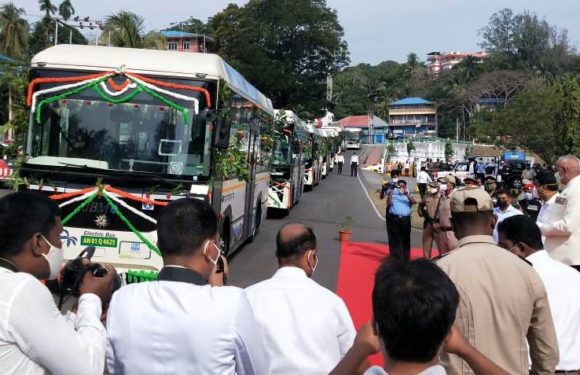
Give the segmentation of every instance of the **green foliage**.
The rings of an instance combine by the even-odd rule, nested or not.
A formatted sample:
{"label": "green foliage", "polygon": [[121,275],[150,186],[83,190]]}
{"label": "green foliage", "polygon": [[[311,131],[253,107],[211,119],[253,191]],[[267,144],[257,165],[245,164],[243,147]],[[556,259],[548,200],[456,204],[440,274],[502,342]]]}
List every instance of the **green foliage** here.
{"label": "green foliage", "polygon": [[446,160],[450,160],[453,156],[454,154],[453,145],[451,141],[452,140],[447,139],[445,143],[445,151],[444,149],[445,158]]}
{"label": "green foliage", "polygon": [[183,21],[177,22],[167,29],[168,30],[187,32],[192,33],[206,35],[211,35],[212,31],[209,25],[198,19],[193,17],[189,17],[188,19]]}
{"label": "green foliage", "polygon": [[215,155],[215,167],[218,173],[218,177],[222,180],[237,178],[244,181],[249,181],[249,167],[247,161],[247,153],[241,150],[241,142],[242,138],[236,136],[235,140],[231,141],[229,146],[226,150],[214,149]]}
{"label": "green foliage", "polygon": [[[27,84],[26,76],[18,74],[17,67],[3,66],[4,74],[0,76],[0,101],[2,105],[0,112],[3,123],[0,127],[0,134],[6,135],[11,134],[14,140],[9,146],[0,149],[3,155],[14,157],[18,154],[18,147],[24,143],[27,127],[27,109],[25,105],[25,91]],[[12,121],[9,118],[10,109],[12,113]],[[11,109],[9,107],[11,102]]]}
{"label": "green foliage", "polygon": [[[34,28],[29,38],[29,55],[32,56],[41,51],[55,44],[54,43],[55,24],[53,20],[45,17],[35,24]],[[71,41],[70,37],[72,34],[72,44],[88,44],[87,39],[78,30],[64,27],[59,27],[58,40],[58,44],[67,44]]]}
{"label": "green foliage", "polygon": [[348,53],[343,31],[338,21],[336,12],[328,8],[325,0],[251,0],[243,7],[231,5],[210,19],[209,24],[217,41],[218,53],[237,69],[252,83],[273,100],[274,107],[291,107],[302,116],[320,114],[326,105],[325,96],[325,89],[327,74],[335,72],[344,67],[348,61]]}
{"label": "green foliage", "polygon": [[344,221],[338,225],[338,230],[340,231],[351,232],[352,228],[352,226],[354,223],[353,217],[349,215],[347,215]]}
{"label": "green foliage", "polygon": [[52,4],[50,0],[39,0],[38,3],[39,1],[40,10],[45,12],[45,16],[46,18],[50,18],[53,14],[55,14],[57,10],[56,6]]}
{"label": "green foliage", "polygon": [[15,59],[23,58],[27,54],[28,40],[28,22],[21,17],[25,14],[24,8],[18,8],[11,2],[0,6],[0,52]]}
{"label": "green foliage", "polygon": [[103,31],[100,36],[100,43],[105,44],[109,44],[113,46],[135,48],[165,49],[165,39],[159,32],[150,32],[145,35],[144,28],[144,19],[140,16],[134,13],[127,11],[121,11],[106,18]]}
{"label": "green foliage", "polygon": [[412,140],[408,142],[406,146],[409,157],[411,156],[412,152],[416,149],[414,144]]}
{"label": "green foliage", "polygon": [[58,8],[58,12],[61,17],[66,21],[71,18],[71,16],[75,14],[75,10],[70,0],[63,0],[59,6]]}
{"label": "green foliage", "polygon": [[566,154],[580,155],[580,88],[577,79],[567,78],[561,81],[557,87],[557,92],[559,100],[558,123],[558,142],[561,146],[560,153]]}

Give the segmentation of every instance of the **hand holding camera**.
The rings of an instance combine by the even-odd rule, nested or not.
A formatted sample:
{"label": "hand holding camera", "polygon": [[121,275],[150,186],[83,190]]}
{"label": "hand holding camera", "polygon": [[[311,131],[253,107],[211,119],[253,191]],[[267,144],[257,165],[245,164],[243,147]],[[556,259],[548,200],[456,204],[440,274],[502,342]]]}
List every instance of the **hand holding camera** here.
{"label": "hand holding camera", "polygon": [[92,293],[96,295],[100,298],[104,305],[108,304],[114,291],[115,284],[118,277],[115,268],[109,265],[90,264],[88,270],[84,275],[79,289],[80,295],[88,293]]}

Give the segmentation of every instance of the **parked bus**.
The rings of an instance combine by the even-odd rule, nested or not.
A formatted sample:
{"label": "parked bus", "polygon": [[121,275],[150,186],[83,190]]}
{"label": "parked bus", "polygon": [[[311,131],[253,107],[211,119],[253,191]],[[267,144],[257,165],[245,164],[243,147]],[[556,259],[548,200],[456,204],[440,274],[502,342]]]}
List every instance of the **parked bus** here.
{"label": "parked bus", "polygon": [[308,191],[312,190],[315,186],[319,184],[322,175],[321,166],[320,143],[320,137],[315,135],[315,129],[311,124],[307,124],[308,134],[307,140],[303,146],[303,155],[305,163],[304,184],[304,189]]}
{"label": "parked bus", "polygon": [[359,128],[344,128],[342,133],[343,135],[343,145],[345,149],[354,149],[359,150],[361,147],[361,142],[362,130]]}
{"label": "parked bus", "polygon": [[26,148],[26,159],[19,173],[30,182],[28,189],[44,192],[61,205],[64,229],[61,236],[66,260],[74,258],[86,246],[96,246],[94,261],[112,263],[122,272],[134,270],[160,270],[163,261],[156,246],[156,220],[164,206],[175,199],[201,199],[210,202],[219,216],[222,247],[226,255],[254,236],[267,212],[267,198],[270,176],[271,141],[274,111],[271,102],[219,56],[211,54],[75,45],[59,45],[40,52],[32,58],[28,96],[30,119]]}
{"label": "parked bus", "polygon": [[333,128],[325,127],[327,128],[314,128],[314,132],[315,136],[318,140],[320,146],[321,166],[321,176],[323,179],[333,170],[334,164],[334,157],[337,151],[335,143],[335,140],[339,133]]}
{"label": "parked bus", "polygon": [[299,201],[304,187],[304,181],[303,177],[305,172],[304,161],[302,149],[302,145],[306,143],[308,138],[308,131],[305,123],[294,112],[287,110],[276,110],[276,124],[275,145],[273,153],[271,178],[270,188],[268,194],[268,209],[289,211],[291,207]]}

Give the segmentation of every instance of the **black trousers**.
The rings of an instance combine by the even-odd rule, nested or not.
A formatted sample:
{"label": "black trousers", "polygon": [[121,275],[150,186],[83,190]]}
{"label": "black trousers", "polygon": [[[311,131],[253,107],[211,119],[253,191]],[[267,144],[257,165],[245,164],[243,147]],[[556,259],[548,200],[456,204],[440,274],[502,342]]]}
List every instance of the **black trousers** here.
{"label": "black trousers", "polygon": [[421,199],[425,195],[427,188],[427,184],[425,183],[417,183]]}
{"label": "black trousers", "polygon": [[389,249],[390,255],[396,258],[407,261],[410,259],[410,247],[411,225],[411,216],[402,216],[387,214],[386,221]]}
{"label": "black trousers", "polygon": [[336,163],[338,164],[338,174],[342,174],[343,163],[341,162]]}
{"label": "black trousers", "polygon": [[351,163],[351,176],[357,177],[358,165],[357,163]]}

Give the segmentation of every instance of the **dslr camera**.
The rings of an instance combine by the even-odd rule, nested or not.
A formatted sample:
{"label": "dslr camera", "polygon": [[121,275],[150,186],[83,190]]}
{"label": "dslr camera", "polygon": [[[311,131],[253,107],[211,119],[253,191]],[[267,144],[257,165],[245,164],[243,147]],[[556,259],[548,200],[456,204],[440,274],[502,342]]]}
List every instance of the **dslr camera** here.
{"label": "dslr camera", "polygon": [[[95,277],[104,277],[108,271],[104,266],[98,263],[89,263],[95,251],[95,247],[91,246],[86,248],[74,259],[67,263],[61,273],[61,277],[58,289],[60,293],[60,305],[71,295],[76,297],[80,296],[80,285],[86,273],[89,272]],[[113,281],[113,292],[119,289],[123,285],[121,277],[117,275],[117,276]]]}

